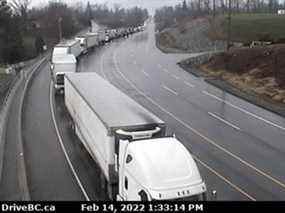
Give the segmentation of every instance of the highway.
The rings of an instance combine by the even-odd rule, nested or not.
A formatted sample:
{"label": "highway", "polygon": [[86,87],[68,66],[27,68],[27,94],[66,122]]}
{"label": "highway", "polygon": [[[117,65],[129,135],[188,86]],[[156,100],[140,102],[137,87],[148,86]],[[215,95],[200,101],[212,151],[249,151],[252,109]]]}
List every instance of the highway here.
{"label": "highway", "polygon": [[[200,79],[182,70],[176,63],[191,55],[173,54],[164,54],[155,47],[154,27],[151,23],[145,31],[131,36],[127,39],[121,39],[96,49],[93,53],[82,57],[78,66],[78,72],[96,72],[104,78],[165,121],[169,125],[168,134],[174,134],[189,149],[195,158],[208,187],[209,199],[211,190],[218,190],[218,200],[281,200],[285,198],[285,146],[284,142],[285,130],[285,119],[261,108],[233,96],[212,86]],[[99,182],[99,170],[83,147],[70,129],[69,124],[69,116],[64,105],[64,99],[59,96],[55,97],[51,84],[48,63],[39,70],[33,80],[24,104],[23,121],[24,150],[29,191],[32,200],[102,200],[106,199]],[[7,200],[17,199],[19,190],[16,165],[17,154],[15,154],[16,141],[15,137],[18,113],[17,104],[13,104],[8,123],[7,140],[5,148],[3,173],[1,187],[0,200]],[[95,84],[90,90],[97,89]]]}
{"label": "highway", "polygon": [[145,32],[135,35],[128,40],[115,42],[81,60],[79,67],[81,72],[96,72],[167,122],[170,127],[169,132],[173,132],[196,157],[208,186],[208,190],[216,189],[220,200],[282,200],[285,196],[285,164],[283,164],[285,147],[284,143],[285,129],[285,119],[281,117],[233,96],[210,85],[201,79],[197,78],[178,67],[176,63],[188,55],[182,55],[164,54],[155,47],[154,36],[154,28],[151,24]]}

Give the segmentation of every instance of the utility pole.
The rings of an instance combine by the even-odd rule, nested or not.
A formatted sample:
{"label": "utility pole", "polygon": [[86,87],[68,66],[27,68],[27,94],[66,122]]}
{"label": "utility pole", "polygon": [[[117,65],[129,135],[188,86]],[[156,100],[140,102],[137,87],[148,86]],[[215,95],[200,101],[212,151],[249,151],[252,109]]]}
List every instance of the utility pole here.
{"label": "utility pole", "polygon": [[216,13],[216,0],[213,0],[213,19],[215,19]]}
{"label": "utility pole", "polygon": [[231,17],[232,19],[231,15],[232,16],[231,12],[232,14],[232,8],[230,7],[232,7],[231,3],[232,5],[232,0],[229,0],[228,15],[228,25],[227,40],[227,51],[229,51],[231,44]]}
{"label": "utility pole", "polygon": [[62,17],[59,17],[58,20],[59,36],[59,41],[63,40],[62,39]]}

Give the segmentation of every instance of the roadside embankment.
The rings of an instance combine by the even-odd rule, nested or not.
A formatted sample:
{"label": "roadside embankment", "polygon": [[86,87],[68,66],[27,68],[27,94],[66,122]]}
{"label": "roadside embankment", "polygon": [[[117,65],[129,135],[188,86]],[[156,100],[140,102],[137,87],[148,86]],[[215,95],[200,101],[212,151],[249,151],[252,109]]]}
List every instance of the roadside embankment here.
{"label": "roadside embankment", "polygon": [[158,48],[162,51],[166,53],[192,53],[212,51],[217,51],[225,49],[225,42],[221,41],[213,41],[208,37],[208,33],[210,26],[209,20],[206,18],[198,18],[194,19],[187,19],[178,23],[174,27],[167,28],[156,34],[156,44]]}
{"label": "roadside embankment", "polygon": [[212,84],[246,100],[283,116],[285,116],[285,64],[284,60],[285,54],[285,45],[272,45],[272,46],[253,48],[246,48],[234,49],[228,52],[219,53],[212,56],[203,56],[192,59],[187,59],[179,63],[182,68],[191,73],[205,78],[206,81]]}

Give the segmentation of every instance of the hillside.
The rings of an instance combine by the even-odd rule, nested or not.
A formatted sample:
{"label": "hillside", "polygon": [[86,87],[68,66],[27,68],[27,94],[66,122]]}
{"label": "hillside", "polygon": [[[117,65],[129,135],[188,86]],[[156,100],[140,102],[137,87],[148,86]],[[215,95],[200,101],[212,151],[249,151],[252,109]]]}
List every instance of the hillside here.
{"label": "hillside", "polygon": [[[256,40],[269,41],[276,42],[285,41],[285,30],[284,26],[285,20],[285,15],[269,14],[234,14],[232,17],[231,27],[232,41],[246,43]],[[225,40],[227,36],[227,16],[221,16],[216,18],[215,22],[211,21],[211,25],[209,35],[213,40]]]}
{"label": "hillside", "polygon": [[157,46],[163,51],[168,53],[187,52],[191,53],[218,50],[223,50],[225,47],[225,43],[222,41],[213,41],[208,37],[208,33],[210,25],[209,21],[205,18],[201,18],[191,19],[190,18],[182,21],[170,28],[167,28],[157,34],[156,38],[157,40]]}

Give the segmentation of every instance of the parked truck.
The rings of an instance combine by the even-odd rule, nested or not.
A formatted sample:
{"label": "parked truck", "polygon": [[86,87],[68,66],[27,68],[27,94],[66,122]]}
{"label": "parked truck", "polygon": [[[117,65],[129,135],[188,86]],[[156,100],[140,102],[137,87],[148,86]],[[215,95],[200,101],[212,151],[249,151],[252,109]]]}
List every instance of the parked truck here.
{"label": "parked truck", "polygon": [[86,53],[91,50],[97,46],[99,46],[99,37],[98,33],[93,33],[89,32],[84,35],[78,36],[75,39],[80,41],[80,45],[82,50],[82,53]]}
{"label": "parked truck", "polygon": [[159,200],[206,200],[206,186],[200,174],[196,164],[188,150],[174,136],[166,136],[166,124],[151,112],[144,108],[132,99],[95,73],[69,73],[65,75],[65,104],[72,119],[72,128],[90,154],[102,171],[102,185],[106,186],[106,192],[111,199],[122,200],[140,200],[144,201]]}
{"label": "parked truck", "polygon": [[55,55],[53,58],[52,65],[51,63],[50,69],[51,73],[51,77],[55,90],[56,94],[65,92],[64,91],[64,75],[67,73],[75,73],[76,71],[76,64],[77,64],[75,56],[71,54],[63,54],[59,55]]}
{"label": "parked truck", "polygon": [[55,55],[69,54],[73,54],[77,59],[81,54],[81,50],[82,52],[80,45],[80,41],[79,41],[75,39],[71,39],[73,40],[69,40],[63,41],[56,45],[53,49],[52,58],[52,62]]}
{"label": "parked truck", "polygon": [[105,43],[106,35],[106,34],[105,30],[101,29],[103,30],[100,30],[97,32],[98,34],[99,45],[101,45]]}

